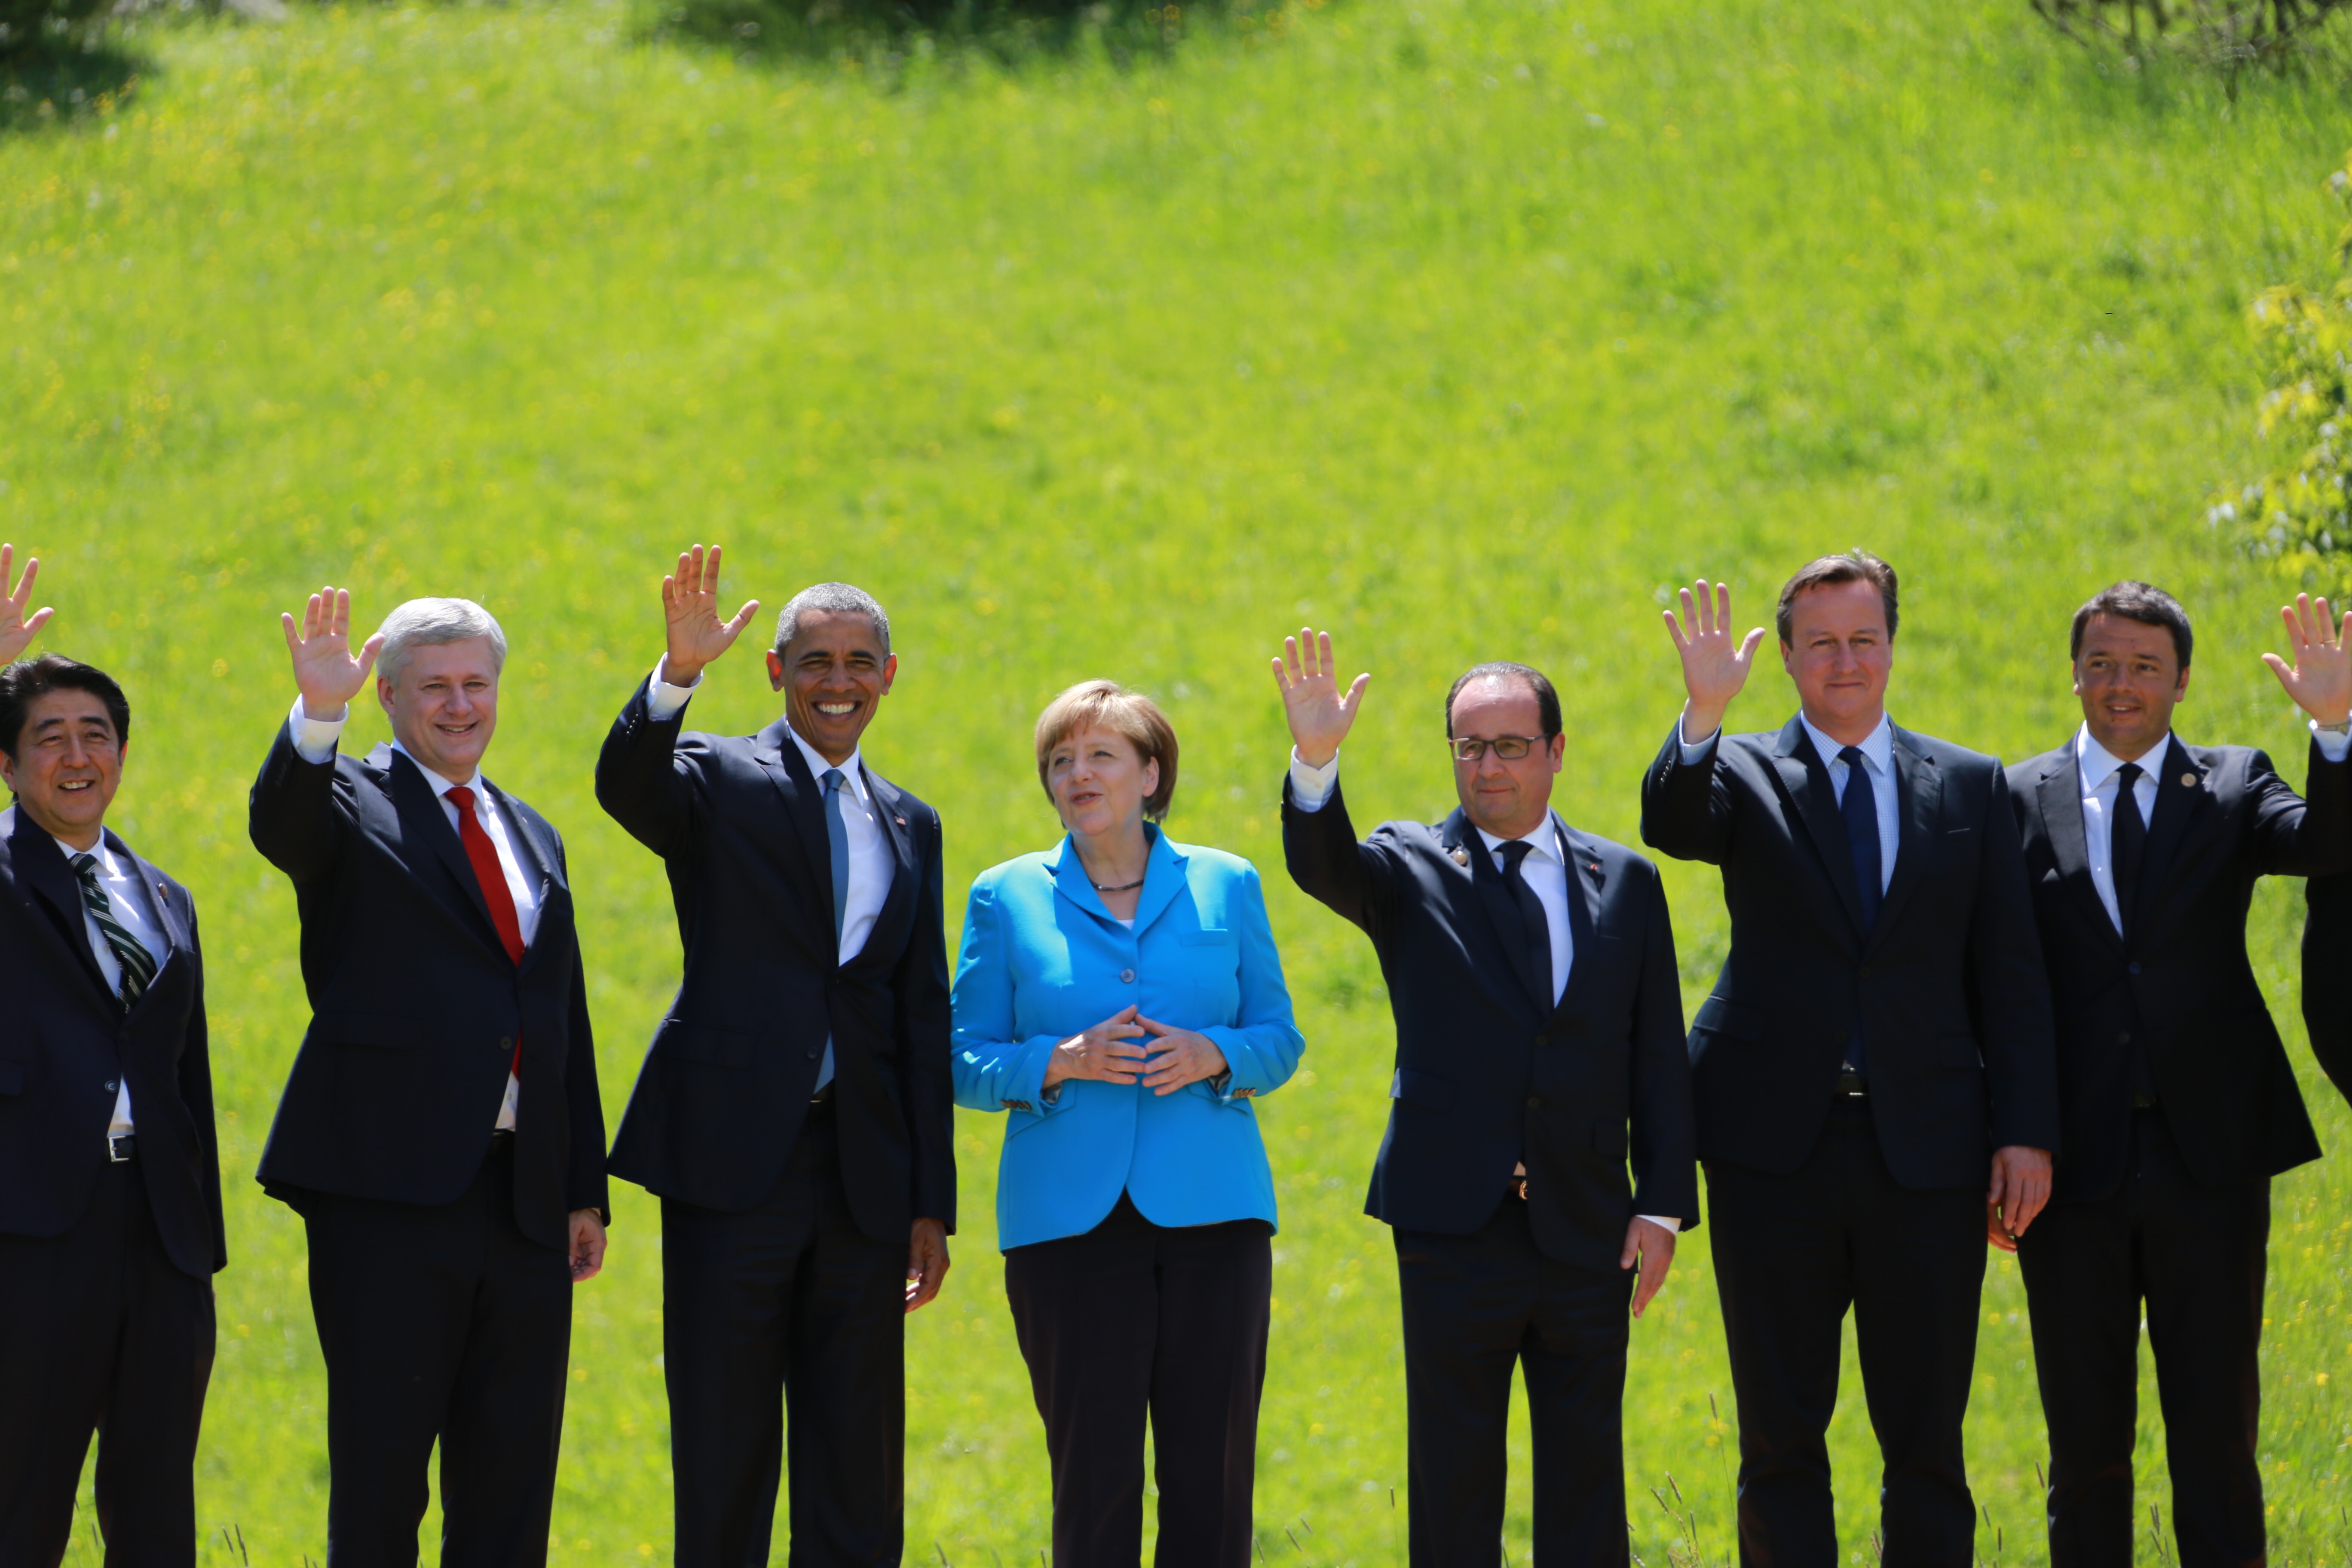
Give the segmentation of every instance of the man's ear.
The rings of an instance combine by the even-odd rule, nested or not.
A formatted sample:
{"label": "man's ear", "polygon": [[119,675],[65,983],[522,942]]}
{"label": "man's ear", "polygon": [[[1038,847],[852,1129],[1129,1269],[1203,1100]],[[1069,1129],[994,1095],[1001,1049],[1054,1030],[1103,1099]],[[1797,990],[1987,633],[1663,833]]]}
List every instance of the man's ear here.
{"label": "man's ear", "polygon": [[1566,736],[1564,731],[1551,737],[1547,748],[1552,770],[1556,774],[1563,769],[1566,745]]}
{"label": "man's ear", "polygon": [[379,673],[376,678],[376,692],[380,705],[389,717],[394,711],[394,700],[396,689],[395,682],[390,678]]}
{"label": "man's ear", "polygon": [[782,692],[785,683],[785,669],[781,649],[771,649],[766,656],[766,666],[772,684],[772,690]]}
{"label": "man's ear", "polygon": [[2184,667],[2179,675],[2174,700],[2178,702],[2184,700],[2189,688],[2191,672],[2190,668]]}
{"label": "man's ear", "polygon": [[890,690],[898,667],[898,656],[894,653],[887,655],[883,665],[880,689],[880,695],[887,695]]}

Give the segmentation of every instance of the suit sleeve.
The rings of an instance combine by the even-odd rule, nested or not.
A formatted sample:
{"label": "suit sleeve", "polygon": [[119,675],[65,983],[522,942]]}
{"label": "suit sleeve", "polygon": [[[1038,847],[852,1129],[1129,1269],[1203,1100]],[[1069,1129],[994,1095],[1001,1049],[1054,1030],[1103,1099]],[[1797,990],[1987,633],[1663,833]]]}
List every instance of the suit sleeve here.
{"label": "suit sleeve", "polygon": [[941,826],[935,812],[928,814],[929,854],[924,858],[923,884],[917,902],[916,925],[899,965],[896,986],[898,1072],[913,1159],[911,1201],[914,1216],[939,1220],[951,1235],[956,1227],[956,1171],[953,1143],[955,1084],[952,1069],[952,1022],[943,934],[943,848]]}
{"label": "suit sleeve", "polygon": [[298,885],[311,883],[328,872],[337,853],[346,813],[337,800],[335,759],[312,763],[299,756],[285,721],[277,724],[276,737],[249,796],[249,833],[256,847],[266,858]]}
{"label": "suit sleeve", "polygon": [[1324,805],[1312,813],[1298,808],[1294,799],[1287,772],[1283,785],[1283,829],[1286,863],[1297,886],[1379,941],[1393,894],[1395,868],[1383,847],[1377,842],[1360,843],[1355,839],[1344,796],[1344,784],[1336,783]]}
{"label": "suit sleeve", "polygon": [[584,981],[584,960],[579,950],[575,931],[569,1017],[571,1027],[565,1070],[566,1108],[569,1134],[569,1168],[565,1174],[566,1213],[593,1208],[608,1226],[612,1220],[606,1174],[606,1139],[591,1017]]}
{"label": "suit sleeve", "polygon": [[1244,873],[1234,904],[1243,916],[1240,921],[1239,1004],[1234,1025],[1202,1028],[1201,1033],[1216,1043],[1225,1058],[1231,1074],[1221,1094],[1205,1083],[1187,1086],[1214,1098],[1229,1100],[1245,1089],[1260,1096],[1282,1086],[1294,1074],[1304,1047],[1271,930],[1260,879],[1253,867]]}
{"label": "suit sleeve", "polygon": [[597,800],[611,816],[649,850],[666,857],[687,839],[698,820],[701,797],[698,778],[689,761],[680,754],[677,743],[683,724],[684,709],[667,719],[655,719],[648,705],[651,675],[637,687],[615,721],[600,752],[594,778]]}
{"label": "suit sleeve", "polygon": [[2247,785],[2254,799],[2252,828],[2258,848],[2258,867],[2264,875],[2326,877],[2352,869],[2352,759],[2329,763],[2315,740],[2310,748],[2305,795],[2298,798],[2263,752],[2254,754]]}
{"label": "suit sleeve", "polygon": [[203,957],[193,899],[189,900],[189,931],[195,981],[189,1023],[178,1065],[178,1092],[196,1128],[199,1149],[199,1178],[211,1225],[215,1272],[226,1268],[227,1260],[219,1167],[218,1141],[208,1053],[208,1022],[205,998]]}
{"label": "suit sleeve", "polygon": [[2017,1145],[2060,1152],[2053,1014],[2017,816],[2002,771],[1992,766],[1987,804],[1979,830],[1985,843],[1969,940],[1969,983],[1976,1005],[1981,1051],[1988,1073],[1990,1133],[1995,1148]]}
{"label": "suit sleeve", "polygon": [[1696,1159],[1696,1121],[1688,1048],[1682,1006],[1680,980],[1667,899],[1654,866],[1643,867],[1650,884],[1642,971],[1634,1010],[1630,1082],[1631,1154],[1635,1187],[1633,1208],[1636,1214],[1677,1217],[1685,1234],[1700,1225]]}
{"label": "suit sleeve", "polygon": [[2306,889],[2307,912],[2302,944],[2302,1006],[2313,1055],[2340,1093],[2352,1101],[2352,1008],[2347,1008],[2339,985],[2347,954],[2352,952],[2352,875],[2311,879]]}
{"label": "suit sleeve", "polygon": [[1044,1077],[1060,1036],[1049,1033],[1017,1038],[1016,980],[1003,910],[988,879],[975,881],[969,897],[952,999],[952,1073],[956,1103],[982,1112],[1015,1111],[1043,1117],[1071,1102],[1066,1098],[1048,1103],[1043,1094]]}
{"label": "suit sleeve", "polygon": [[1641,837],[1644,845],[1674,858],[1718,865],[1730,857],[1734,815],[1731,789],[1722,775],[1724,737],[1719,731],[1702,759],[1685,763],[1679,719],[1642,782]]}

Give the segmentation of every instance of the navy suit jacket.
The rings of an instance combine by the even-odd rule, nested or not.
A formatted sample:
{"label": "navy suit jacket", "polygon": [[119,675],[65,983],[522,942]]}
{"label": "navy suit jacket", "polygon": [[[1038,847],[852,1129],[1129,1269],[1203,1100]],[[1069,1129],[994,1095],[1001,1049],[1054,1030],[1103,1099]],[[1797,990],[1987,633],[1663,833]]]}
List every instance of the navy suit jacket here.
{"label": "navy suit jacket", "polygon": [[782,719],[751,737],[682,732],[683,714],[655,721],[643,683],[616,719],[597,763],[597,798],[615,820],[666,862],[684,951],[683,983],[648,1051],[613,1148],[611,1172],[665,1197],[725,1212],[745,1212],[765,1198],[782,1174],[807,1110],[827,1037],[835,1046],[835,1100],[846,1200],[863,1232],[902,1242],[918,1216],[954,1225],[953,1092],[940,819],[929,807],[866,768],[865,775],[896,860],[887,897],[861,952],[846,964],[839,963],[823,794]]}
{"label": "navy suit jacket", "polygon": [[2307,807],[2259,751],[2242,747],[2190,747],[2172,737],[2155,768],[2156,793],[2128,941],[2117,932],[2091,880],[2074,742],[2008,769],[2054,1003],[2064,1159],[2057,1168],[2053,1204],[2107,1197],[2123,1184],[2130,1152],[2131,1054],[2145,1051],[2173,1140],[2200,1183],[2215,1185],[2275,1173],[2321,1155],[2294,1075],[2246,952],[2245,926],[2254,883],[2262,875],[2323,875],[2352,868],[2352,761],[2330,763],[2312,746]]}
{"label": "navy suit jacket", "polygon": [[1799,718],[1776,733],[1721,735],[1709,760],[1685,766],[1677,725],[1643,781],[1643,841],[1668,856],[1719,866],[1732,931],[1727,961],[1691,1031],[1700,1156],[1778,1173],[1798,1169],[1826,1126],[1851,1029],[1864,1028],[1874,1125],[1890,1173],[1910,1189],[1982,1187],[1993,1149],[2016,1144],[2058,1152],[2060,1131],[2050,997],[2015,816],[1998,759],[1895,727],[1892,758],[1900,808],[1897,856],[1874,925],[1864,934],[1853,862],[1832,781]]}
{"label": "navy suit jacket", "polygon": [[1551,819],[1568,851],[1572,967],[1559,1001],[1539,993],[1522,943],[1511,893],[1475,827],[1459,809],[1440,824],[1390,822],[1359,844],[1339,787],[1318,812],[1298,810],[1285,782],[1284,840],[1288,869],[1300,888],[1363,930],[1375,944],[1395,1017],[1397,1039],[1390,1121],[1375,1163],[1366,1212],[1399,1228],[1464,1236],[1482,1228],[1502,1203],[1517,1161],[1525,1160],[1532,1237],[1547,1257],[1613,1275],[1633,1215],[1677,1217],[1687,1230],[1700,1220],[1679,983],[1667,905],[1655,867],[1636,853]]}
{"label": "navy suit jacket", "polygon": [[257,1175],[268,1190],[299,1207],[307,1191],[424,1205],[447,1205],[465,1194],[488,1153],[519,1036],[522,1047],[514,1156],[516,1223],[527,1237],[548,1247],[567,1247],[571,1211],[608,1211],[603,1114],[563,844],[551,826],[522,802],[485,781],[483,786],[520,827],[514,847],[541,883],[539,924],[520,967],[509,959],[457,831],[417,763],[383,745],[362,761],[339,755],[313,764],[299,756],[282,721],[250,797],[250,837],[262,854],[294,882],[299,913],[301,972],[313,1016],[286,1087]]}
{"label": "navy suit jacket", "polygon": [[106,1141],[121,1079],[128,1079],[138,1147],[137,1164],[166,1254],[179,1269],[203,1279],[226,1264],[201,955],[194,904],[185,889],[133,853],[110,829],[104,836],[110,849],[134,864],[173,949],[136,1006],[126,1014],[107,986],[89,941],[80,889],[57,841],[14,806],[0,812],[0,994],[9,998],[10,1022],[0,1032],[0,1232],[26,1237],[60,1236],[80,1221],[108,1158]]}

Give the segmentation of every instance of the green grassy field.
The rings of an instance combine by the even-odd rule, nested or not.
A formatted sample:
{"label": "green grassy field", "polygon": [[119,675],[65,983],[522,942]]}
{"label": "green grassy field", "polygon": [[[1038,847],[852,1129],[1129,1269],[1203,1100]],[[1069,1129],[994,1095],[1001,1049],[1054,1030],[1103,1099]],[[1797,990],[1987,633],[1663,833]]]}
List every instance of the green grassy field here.
{"label": "green grassy field", "polygon": [[[606,723],[660,648],[656,581],[678,547],[723,541],[736,589],[773,607],[804,582],[847,576],[890,605],[903,665],[868,754],[946,816],[951,931],[971,874],[1055,836],[1025,751],[1031,717],[1066,681],[1108,673],[1159,694],[1185,742],[1174,832],[1258,860],[1309,1043],[1303,1073],[1262,1107],[1284,1206],[1257,1497],[1267,1562],[1402,1563],[1402,1397],[1389,1239],[1359,1208],[1383,1112],[1391,1026],[1367,945],[1281,876],[1275,805],[1286,741],[1265,661],[1286,628],[1326,623],[1375,682],[1347,765],[1360,814],[1434,817],[1450,805],[1437,724],[1445,680],[1474,658],[1527,658],[1560,680],[1574,739],[1559,802],[1578,824],[1630,841],[1640,772],[1680,701],[1657,610],[1671,582],[1727,576],[1753,611],[1802,557],[1863,542],[1906,573],[1896,718],[2015,759],[2070,730],[2063,622],[2089,590],[2126,574],[2170,584],[2202,618],[2189,737],[2267,743],[2301,776],[2296,718],[2259,663],[2282,594],[2200,521],[2208,490],[2256,468],[2245,301],[2273,280],[2326,278],[2336,215],[2317,188],[2348,139],[2340,85],[2105,70],[2033,23],[2021,1],[1311,0],[1202,26],[1164,60],[1121,68],[1093,43],[1013,68],[915,49],[895,63],[746,68],[720,54],[647,45],[635,12],[578,4],[302,9],[275,28],[189,22],[143,34],[138,81],[101,104],[10,102],[0,129],[0,535],[42,556],[53,646],[114,669],[138,706],[119,828],[194,889],[207,937],[232,1256],[198,1482],[208,1562],[295,1565],[324,1550],[324,1404],[298,1224],[249,1180],[306,1015],[288,888],[246,840],[244,792],[292,694],[275,616],[322,581],[352,584],[365,620],[413,594],[468,594],[500,615],[513,644],[493,773],[568,834],[613,1120],[679,967],[660,868],[596,810],[590,769]],[[1003,1299],[991,1212],[999,1122],[965,1116],[957,1270],[909,1331],[909,1558],[1013,1568],[1046,1543],[1045,1456]],[[580,1292],[554,1562],[661,1563],[670,1543],[655,1205],[620,1188],[609,1271]],[[2263,1456],[2281,1560],[2343,1560],[2345,1274],[2352,1251],[2342,1154],[2277,1183]],[[1708,1560],[1727,1554],[1732,1408],[1704,1230],[1633,1341],[1626,1464],[1638,1551],[1659,1564],[1675,1529],[1644,1491],[1677,1481]],[[2045,1456],[2019,1279],[1990,1269],[1969,1437],[1987,1560],[2042,1561],[2034,1465]],[[2300,889],[2271,886],[2256,903],[2255,953],[2329,1144],[2352,1144],[2352,1116],[2303,1058],[2294,1006]],[[1689,1005],[1706,993],[1725,942],[1712,876],[1669,867]],[[1835,1420],[1843,1535],[1868,1563],[1876,1459],[1858,1397]],[[715,668],[693,722],[742,731],[773,716],[753,654]],[[1733,710],[1740,727],[1777,725],[1792,701],[1774,672]],[[2151,1382],[2142,1418],[2145,1496],[2169,1515]],[[1525,1484],[1505,1544],[1528,1559]],[[87,1515],[70,1562],[98,1561]]]}

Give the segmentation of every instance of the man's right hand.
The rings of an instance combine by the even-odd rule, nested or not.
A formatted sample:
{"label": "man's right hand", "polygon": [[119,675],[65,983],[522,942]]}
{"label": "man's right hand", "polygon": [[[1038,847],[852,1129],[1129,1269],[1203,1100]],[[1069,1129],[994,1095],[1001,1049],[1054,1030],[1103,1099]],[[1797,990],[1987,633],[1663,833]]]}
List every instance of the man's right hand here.
{"label": "man's right hand", "polygon": [[1044,1075],[1043,1087],[1050,1090],[1066,1079],[1079,1079],[1130,1085],[1137,1083],[1148,1053],[1142,1046],[1131,1043],[1148,1034],[1139,1022],[1139,1008],[1131,1005],[1056,1046]]}
{"label": "man's right hand", "polygon": [[1685,743],[1696,745],[1709,740],[1720,729],[1725,710],[1742,689],[1752,668],[1753,656],[1766,631],[1761,627],[1752,628],[1737,647],[1732,642],[1730,594],[1727,584],[1710,584],[1701,578],[1692,589],[1681,590],[1682,616],[1669,609],[1663,612],[1666,628],[1675,644],[1682,663],[1687,699],[1682,718],[1681,737]]}
{"label": "man's right hand", "polygon": [[[50,607],[43,607],[27,617],[25,611],[40,565],[37,558],[28,559],[23,574],[14,592],[0,599],[0,666],[17,660],[55,611]],[[0,542],[0,592],[6,591],[13,561],[13,545]]]}
{"label": "man's right hand", "polygon": [[1304,627],[1298,637],[1285,638],[1285,656],[1273,660],[1273,669],[1285,703],[1286,716],[1300,760],[1309,767],[1322,769],[1333,760],[1354,721],[1370,679],[1369,673],[1359,674],[1343,697],[1338,687],[1330,636]]}
{"label": "man's right hand", "polygon": [[350,700],[364,688],[384,640],[380,633],[367,640],[356,658],[352,654],[348,639],[350,622],[350,592],[326,586],[310,597],[300,627],[291,614],[281,615],[281,622],[306,715],[314,721],[331,721],[343,716]]}
{"label": "man's right hand", "polygon": [[731,620],[721,622],[718,614],[718,591],[722,548],[713,545],[708,552],[698,543],[679,556],[675,574],[664,577],[662,587],[667,635],[664,678],[670,685],[691,686],[705,667],[726,652],[734,643],[760,605],[756,598],[746,602]]}

